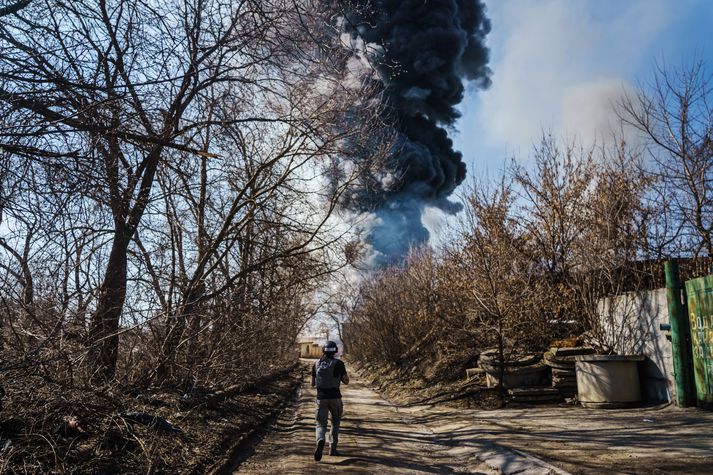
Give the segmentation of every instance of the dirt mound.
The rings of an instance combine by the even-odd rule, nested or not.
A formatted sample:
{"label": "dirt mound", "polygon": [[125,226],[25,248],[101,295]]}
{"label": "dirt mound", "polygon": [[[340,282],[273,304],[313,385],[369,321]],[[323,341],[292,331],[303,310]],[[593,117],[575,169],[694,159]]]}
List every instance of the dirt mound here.
{"label": "dirt mound", "polygon": [[433,381],[422,378],[417,375],[395,369],[381,368],[370,366],[360,366],[356,368],[361,378],[371,386],[378,390],[382,395],[400,404],[406,405],[429,404],[440,404],[452,407],[486,409],[493,409],[501,407],[503,403],[497,389],[488,389],[482,376],[466,379]]}

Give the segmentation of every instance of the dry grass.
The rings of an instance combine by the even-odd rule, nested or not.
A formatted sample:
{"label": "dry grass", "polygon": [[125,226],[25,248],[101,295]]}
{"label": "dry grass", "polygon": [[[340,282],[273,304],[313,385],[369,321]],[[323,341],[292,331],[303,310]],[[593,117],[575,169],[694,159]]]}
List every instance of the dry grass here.
{"label": "dry grass", "polygon": [[[12,440],[12,446],[0,454],[0,473],[55,473],[59,474],[90,473],[166,473],[197,474],[220,470],[229,460],[233,449],[249,434],[259,428],[284,406],[299,385],[303,369],[296,366],[265,383],[220,401],[189,407],[181,402],[181,394],[176,391],[148,391],[135,395],[112,392],[101,393],[81,388],[66,387],[32,376],[18,377],[4,383],[6,394],[0,414],[0,437]],[[119,414],[129,411],[139,411],[165,418],[181,429],[181,433],[164,432],[125,419]]]}

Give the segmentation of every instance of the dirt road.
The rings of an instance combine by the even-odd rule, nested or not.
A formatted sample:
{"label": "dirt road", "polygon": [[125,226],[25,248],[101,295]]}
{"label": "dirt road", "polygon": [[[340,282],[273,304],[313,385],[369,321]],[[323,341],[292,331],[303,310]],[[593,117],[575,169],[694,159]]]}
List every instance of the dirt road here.
{"label": "dirt road", "polygon": [[473,473],[514,475],[577,474],[667,474],[672,473],[709,474],[713,465],[713,412],[696,409],[680,409],[673,407],[618,410],[595,410],[565,406],[545,406],[520,409],[515,408],[489,411],[460,409],[438,406],[395,406],[382,398],[353,375],[353,383],[343,388],[345,412],[340,439],[341,457],[325,456],[319,464],[314,461],[314,390],[304,382],[299,399],[257,447],[254,455],[241,465],[236,473],[262,474],[379,473],[391,474],[446,473]]}
{"label": "dirt road", "polygon": [[375,474],[462,473],[479,474],[516,473],[526,475],[558,473],[536,461],[514,453],[489,447],[453,444],[448,437],[436,435],[427,426],[417,422],[418,414],[395,407],[368,388],[354,376],[351,384],[343,388],[343,398],[345,402],[345,414],[342,424],[339,448],[342,455],[338,457],[329,456],[327,449],[321,463],[314,462],[314,407],[315,391],[305,383],[293,411],[279,420],[270,433],[256,448],[254,455],[240,465],[235,473],[258,474],[327,474],[342,473]]}
{"label": "dirt road", "polygon": [[552,405],[538,407],[501,409],[492,411],[476,410],[455,410],[445,407],[432,407],[427,410],[418,407],[402,409],[412,413],[414,420],[442,437],[448,435],[454,445],[486,444],[490,442],[516,450],[522,450],[546,459],[552,464],[577,475],[620,474],[713,474],[713,412],[694,408],[681,409],[671,406],[663,408],[636,408],[616,410],[601,410]]}

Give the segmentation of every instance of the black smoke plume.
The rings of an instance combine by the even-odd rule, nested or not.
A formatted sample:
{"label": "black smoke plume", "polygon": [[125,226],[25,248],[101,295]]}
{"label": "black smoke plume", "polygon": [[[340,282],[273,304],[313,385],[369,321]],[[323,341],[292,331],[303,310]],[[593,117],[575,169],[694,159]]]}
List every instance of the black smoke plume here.
{"label": "black smoke plume", "polygon": [[462,101],[464,94],[464,81],[471,81],[483,89],[490,85],[489,52],[484,43],[490,25],[482,0],[358,0],[350,3],[344,16],[343,29],[350,39],[356,54],[366,57],[383,89],[385,116],[395,140],[384,168],[365,180],[360,188],[350,195],[344,206],[352,211],[374,213],[378,221],[368,232],[367,238],[378,255],[380,265],[397,261],[405,255],[410,246],[422,244],[428,240],[428,232],[422,223],[422,212],[426,206],[434,206],[448,213],[456,213],[460,206],[447,199],[465,178],[466,168],[460,152],[455,150],[447,131],[459,116],[456,106]]}

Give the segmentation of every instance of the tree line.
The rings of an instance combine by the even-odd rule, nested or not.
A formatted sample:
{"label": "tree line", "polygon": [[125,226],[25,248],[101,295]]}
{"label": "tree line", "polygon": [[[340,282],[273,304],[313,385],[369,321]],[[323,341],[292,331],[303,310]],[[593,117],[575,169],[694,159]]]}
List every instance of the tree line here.
{"label": "tree line", "polygon": [[292,357],[294,338],[319,307],[311,295],[343,261],[338,249],[344,234],[329,221],[341,197],[361,171],[341,168],[338,160],[369,147],[374,162],[379,159],[380,111],[373,82],[348,79],[348,50],[338,43],[338,6],[325,2],[192,0],[188,1],[101,0],[96,2],[17,2],[1,11],[0,22],[0,299],[0,374],[5,378],[30,373],[79,385],[226,385],[239,378],[262,373]]}

